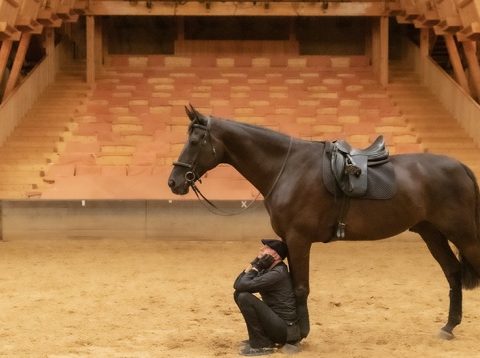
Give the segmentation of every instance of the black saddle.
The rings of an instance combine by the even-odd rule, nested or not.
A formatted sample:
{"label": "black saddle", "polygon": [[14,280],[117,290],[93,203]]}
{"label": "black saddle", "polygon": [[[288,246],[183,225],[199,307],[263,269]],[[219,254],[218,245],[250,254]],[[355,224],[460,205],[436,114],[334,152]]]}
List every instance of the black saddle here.
{"label": "black saddle", "polygon": [[341,140],[333,142],[330,156],[331,170],[337,184],[344,194],[351,197],[361,197],[366,194],[368,185],[368,168],[382,165],[389,162],[389,154],[387,149],[386,149],[383,136],[379,136],[368,148],[362,149],[352,148],[350,144],[345,141]]}
{"label": "black saddle", "polygon": [[348,210],[350,198],[365,199],[390,199],[396,194],[396,179],[393,165],[390,161],[388,150],[386,149],[383,136],[379,136],[368,148],[362,149],[351,148],[351,145],[344,141],[325,142],[325,147],[323,157],[323,182],[328,191],[336,197],[341,198],[338,216],[337,230],[334,234],[335,239],[344,239],[346,236],[346,225],[345,221]]}

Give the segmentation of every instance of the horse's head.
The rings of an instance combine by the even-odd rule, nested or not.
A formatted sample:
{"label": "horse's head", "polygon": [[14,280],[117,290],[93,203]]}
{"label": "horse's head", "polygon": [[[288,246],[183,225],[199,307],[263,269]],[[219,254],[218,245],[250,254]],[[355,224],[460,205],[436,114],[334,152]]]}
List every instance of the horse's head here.
{"label": "horse's head", "polygon": [[189,187],[195,183],[207,171],[213,168],[218,164],[217,153],[210,134],[211,118],[203,115],[196,110],[190,104],[190,108],[185,107],[188,116],[191,122],[188,131],[188,139],[177,161],[173,162],[174,167],[168,179],[168,185],[174,194],[184,195],[188,193]]}

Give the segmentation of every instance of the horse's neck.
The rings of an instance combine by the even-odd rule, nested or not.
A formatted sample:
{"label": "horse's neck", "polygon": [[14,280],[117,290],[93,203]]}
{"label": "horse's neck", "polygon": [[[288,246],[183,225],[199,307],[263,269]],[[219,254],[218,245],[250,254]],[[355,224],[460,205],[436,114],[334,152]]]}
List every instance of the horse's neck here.
{"label": "horse's neck", "polygon": [[260,191],[266,197],[281,170],[289,149],[290,141],[290,137],[274,132],[257,127],[252,127],[229,121],[222,122],[223,127],[223,131],[221,135],[225,152],[224,162],[231,165],[244,177]]}

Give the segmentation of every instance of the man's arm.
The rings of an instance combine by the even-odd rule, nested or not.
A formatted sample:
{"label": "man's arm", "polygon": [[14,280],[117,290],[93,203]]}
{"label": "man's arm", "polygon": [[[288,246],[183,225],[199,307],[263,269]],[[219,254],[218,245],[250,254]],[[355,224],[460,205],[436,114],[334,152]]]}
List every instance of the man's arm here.
{"label": "man's arm", "polygon": [[269,270],[261,274],[253,269],[249,271],[241,274],[240,274],[234,284],[234,288],[238,291],[243,292],[248,292],[253,293],[261,291],[270,287],[274,285],[282,279],[283,275],[280,271],[275,269]]}

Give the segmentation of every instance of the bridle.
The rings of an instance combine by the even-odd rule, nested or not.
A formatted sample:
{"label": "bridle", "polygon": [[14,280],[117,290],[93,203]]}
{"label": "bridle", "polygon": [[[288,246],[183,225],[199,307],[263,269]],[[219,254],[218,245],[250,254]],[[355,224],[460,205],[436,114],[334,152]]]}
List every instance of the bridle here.
{"label": "bridle", "polygon": [[[210,137],[210,133],[211,121],[209,117],[206,126],[198,123],[192,122],[190,129],[189,128],[190,133],[196,128],[200,129],[204,131],[204,133],[200,140],[200,146],[198,150],[195,155],[191,164],[178,161],[174,161],[172,165],[176,166],[184,167],[189,169],[185,174],[185,179],[187,184],[194,188],[195,186],[195,182],[199,179],[201,183],[200,177],[196,171],[197,160],[202,148],[201,147],[207,144],[207,141]],[[215,159],[216,156],[216,151],[210,138],[209,142],[211,143],[212,153]]]}
{"label": "bridle", "polygon": [[[207,125],[203,125],[196,123],[193,121],[189,130],[190,132],[197,128],[203,130],[204,133],[200,141],[200,146],[193,159],[191,164],[178,161],[174,161],[172,165],[183,167],[189,169],[185,174],[185,178],[186,184],[190,186],[196,195],[198,199],[206,209],[217,215],[226,216],[232,216],[240,214],[244,212],[252,206],[258,199],[261,193],[259,191],[255,198],[245,205],[241,210],[233,211],[225,211],[217,206],[207,198],[204,195],[195,184],[197,180],[201,182],[200,177],[196,171],[197,160],[203,146],[209,141],[212,149],[213,156],[216,157],[216,151],[211,139],[210,132],[211,120],[208,116]],[[290,155],[293,142],[293,137],[290,137],[289,146],[280,170],[270,188],[270,189],[263,199],[267,199],[271,195],[285,168]]]}

